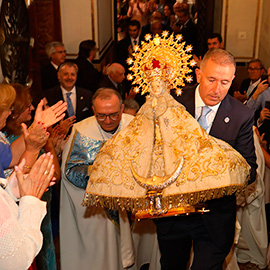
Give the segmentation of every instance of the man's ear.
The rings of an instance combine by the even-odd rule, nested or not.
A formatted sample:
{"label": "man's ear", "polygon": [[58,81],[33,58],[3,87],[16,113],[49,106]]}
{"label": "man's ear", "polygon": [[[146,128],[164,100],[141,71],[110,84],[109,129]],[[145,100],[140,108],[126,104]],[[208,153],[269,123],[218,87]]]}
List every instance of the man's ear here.
{"label": "man's ear", "polygon": [[92,111],[94,112],[94,116],[96,114],[95,111],[95,109],[93,105],[92,106]]}
{"label": "man's ear", "polygon": [[198,68],[196,68],[195,71],[196,75],[197,83],[200,83],[201,77],[201,70]]}
{"label": "man's ear", "polygon": [[121,107],[120,112],[123,113],[124,109],[124,104],[122,104]]}

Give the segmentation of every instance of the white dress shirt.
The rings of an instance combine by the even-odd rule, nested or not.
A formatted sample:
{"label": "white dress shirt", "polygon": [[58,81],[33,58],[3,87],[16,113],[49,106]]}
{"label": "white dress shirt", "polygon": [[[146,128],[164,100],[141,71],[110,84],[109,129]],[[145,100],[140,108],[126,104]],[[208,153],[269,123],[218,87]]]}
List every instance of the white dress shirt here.
{"label": "white dress shirt", "polygon": [[[131,42],[132,46],[139,45],[139,35],[136,39],[132,38],[131,37]],[[136,41],[136,44],[133,42]]]}
{"label": "white dress shirt", "polygon": [[58,68],[58,66],[54,63],[51,61],[52,66],[57,70]]}

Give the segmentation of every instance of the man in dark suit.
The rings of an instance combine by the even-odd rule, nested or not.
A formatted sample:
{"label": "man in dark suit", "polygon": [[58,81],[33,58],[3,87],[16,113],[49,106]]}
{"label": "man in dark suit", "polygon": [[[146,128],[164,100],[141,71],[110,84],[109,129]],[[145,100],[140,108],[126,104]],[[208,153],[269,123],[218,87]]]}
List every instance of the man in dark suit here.
{"label": "man in dark suit", "polygon": [[68,109],[66,117],[71,117],[75,115],[76,117],[76,122],[78,122],[94,114],[93,113],[91,107],[91,102],[92,94],[90,91],[75,86],[76,81],[77,77],[78,68],[76,64],[71,62],[65,62],[59,67],[58,74],[58,78],[61,85],[51,89],[46,92],[46,97],[48,101],[48,105],[50,106],[54,104],[60,100],[66,101],[68,104]]}
{"label": "man in dark suit", "polygon": [[142,27],[141,34],[141,36],[140,34],[142,40],[145,40],[145,35],[148,34],[155,36],[155,34],[159,34],[159,36],[162,32],[163,31],[169,31],[170,34],[172,31],[172,29],[164,24],[162,22],[163,18],[161,13],[158,11],[154,11],[151,16],[149,24],[146,25]]}
{"label": "man in dark suit", "polygon": [[[201,68],[196,70],[197,76],[198,86],[188,87],[183,90],[183,95],[174,98],[186,107],[187,111],[197,119],[201,117],[205,106],[211,109],[206,118],[206,131],[212,136],[225,141],[242,154],[251,167],[249,184],[253,183],[256,177],[256,159],[253,138],[253,113],[246,107],[238,101],[227,94],[234,77],[235,67],[235,62],[233,56],[221,49],[214,49],[207,52],[202,61]],[[190,250],[193,242],[194,259],[191,270],[221,270],[224,261],[233,243],[235,229],[236,211],[236,199],[234,195],[230,195],[219,199],[215,199],[206,201],[207,208],[211,211],[203,214],[195,213],[189,215],[159,219],[156,221],[158,238],[161,254],[161,260],[162,270],[186,270],[190,255]]]}
{"label": "man in dark suit", "polygon": [[92,62],[96,55],[97,49],[95,41],[91,40],[85,40],[80,43],[78,56],[75,62],[77,65],[79,70],[78,71],[77,81],[76,85],[85,89],[90,90],[93,94],[98,88],[98,84],[102,77],[102,73],[97,70],[94,66]]}
{"label": "man in dark suit", "polygon": [[185,3],[176,2],[174,5],[174,11],[176,15],[176,17],[171,17],[175,20],[171,22],[172,24],[172,29],[175,34],[182,34],[183,38],[183,41],[185,41],[187,45],[192,45],[193,49],[193,53],[197,54],[197,47],[196,49],[197,43],[197,28],[195,24],[192,21],[189,14],[188,4],[184,2]]}
{"label": "man in dark suit", "polygon": [[56,41],[49,43],[46,46],[46,52],[50,61],[50,63],[41,70],[41,74],[42,88],[43,91],[50,89],[60,84],[59,83],[57,76],[57,72],[58,66],[65,62],[66,54],[65,48],[63,43]]}
{"label": "man in dark suit", "polygon": [[117,55],[116,53],[117,58],[117,62],[121,64],[125,69],[127,73],[128,71],[128,65],[125,61],[132,55],[133,51],[133,47],[136,45],[140,45],[141,40],[139,35],[140,31],[140,22],[136,20],[131,20],[128,25],[128,36],[125,38],[119,41],[119,42],[116,49]]}
{"label": "man in dark suit", "polygon": [[128,93],[125,80],[125,70],[123,66],[121,64],[117,63],[112,63],[107,69],[107,75],[103,77],[99,84],[99,88],[111,88],[117,90],[121,95],[123,100],[125,99]]}
{"label": "man in dark suit", "polygon": [[242,102],[245,102],[249,100],[253,95],[257,88],[257,87],[262,80],[262,76],[264,72],[264,68],[262,62],[258,59],[252,59],[248,64],[248,68],[247,68],[249,76],[249,78],[243,80],[240,87],[239,91],[234,91],[233,96],[237,99]]}

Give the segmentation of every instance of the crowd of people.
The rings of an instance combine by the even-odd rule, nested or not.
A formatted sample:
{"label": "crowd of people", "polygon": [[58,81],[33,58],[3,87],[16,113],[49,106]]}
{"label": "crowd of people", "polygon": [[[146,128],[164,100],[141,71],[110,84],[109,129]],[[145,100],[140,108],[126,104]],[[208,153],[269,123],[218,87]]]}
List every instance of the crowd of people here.
{"label": "crowd of people", "polygon": [[[83,40],[78,46],[78,58],[68,60],[64,44],[55,40],[45,46],[49,64],[41,68],[42,99],[34,109],[31,89],[18,83],[0,85],[0,204],[5,211],[0,212],[0,236],[1,250],[0,269],[32,269],[57,270],[54,239],[60,232],[60,263],[63,270],[83,269],[108,270],[128,269],[133,270],[156,270],[191,269],[195,270],[222,269],[238,269],[238,263],[251,262],[261,269],[267,267],[268,235],[270,231],[270,187],[267,183],[270,169],[270,68],[266,69],[260,59],[252,59],[247,65],[248,77],[242,83],[239,89],[231,89],[237,67],[233,56],[223,48],[223,41],[220,33],[212,33],[206,40],[207,51],[205,55],[197,55],[197,15],[196,6],[188,1],[160,0],[117,0],[117,22],[118,40],[115,45],[114,61],[100,71],[93,64],[98,49],[94,40]],[[171,91],[174,101],[185,106],[186,110],[201,126],[204,134],[223,140],[242,155],[250,167],[250,172],[245,195],[232,194],[219,198],[203,200],[210,212],[149,220],[132,220],[129,212],[91,206],[83,207],[82,203],[94,161],[102,146],[117,134],[121,134],[134,118],[139,119],[146,112],[147,94],[137,93],[126,75],[131,72],[126,59],[134,57],[134,53],[147,34],[162,36],[163,30],[175,35],[182,34],[184,43],[193,47],[192,59],[197,63],[192,69],[193,81],[186,86],[180,96]],[[114,180],[116,170],[109,173]],[[158,82],[163,86],[164,81],[159,78]],[[159,93],[153,98],[159,100]],[[156,107],[153,101],[151,109]],[[240,232],[234,234],[240,226]],[[128,138],[123,141],[128,144]]]}

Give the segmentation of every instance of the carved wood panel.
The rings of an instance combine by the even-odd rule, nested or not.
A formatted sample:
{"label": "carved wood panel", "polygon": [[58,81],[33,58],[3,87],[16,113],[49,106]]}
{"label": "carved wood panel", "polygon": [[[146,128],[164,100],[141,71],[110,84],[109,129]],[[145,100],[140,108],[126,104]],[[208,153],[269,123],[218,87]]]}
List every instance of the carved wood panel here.
{"label": "carved wood panel", "polygon": [[28,13],[25,4],[24,0],[3,0],[1,7],[1,26],[5,40],[0,48],[1,56],[1,63],[3,75],[8,82],[25,84],[29,69],[29,42],[30,38],[29,27]]}
{"label": "carved wood panel", "polygon": [[57,40],[58,41],[62,41],[61,26],[60,15],[60,11],[59,0],[46,0],[48,1],[35,0],[29,8],[30,18],[31,22],[35,20],[35,27],[31,28],[31,34],[35,39],[35,46],[38,48],[41,60],[45,57],[45,52],[44,48],[47,43]]}
{"label": "carved wood panel", "polygon": [[33,84],[32,88],[34,97],[38,99],[42,96],[41,91],[41,86],[40,71],[42,67],[48,62],[48,59],[45,50],[45,45],[50,42],[55,41],[62,41],[61,25],[60,14],[60,7],[59,0],[34,0],[28,9],[30,21],[30,30],[31,36],[34,40],[34,45],[31,51],[30,72],[33,79]]}

